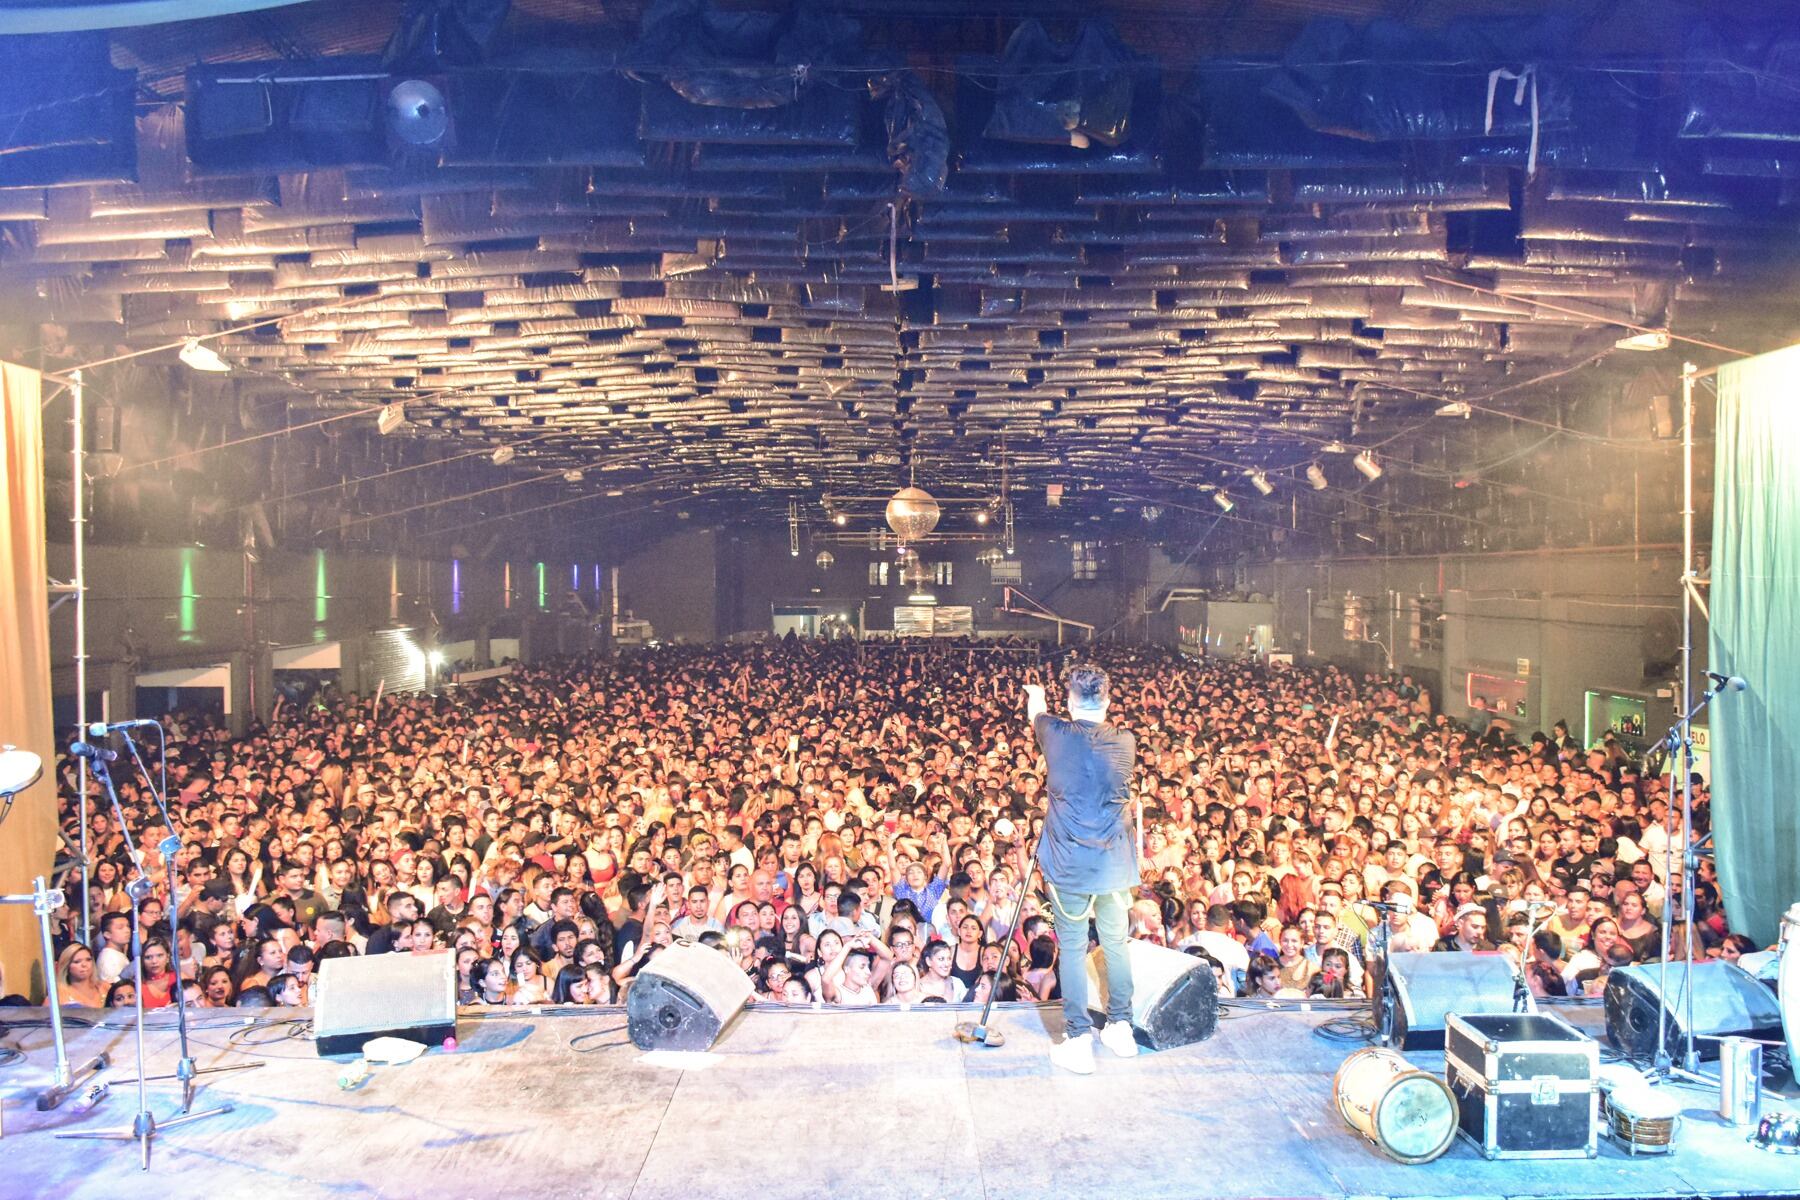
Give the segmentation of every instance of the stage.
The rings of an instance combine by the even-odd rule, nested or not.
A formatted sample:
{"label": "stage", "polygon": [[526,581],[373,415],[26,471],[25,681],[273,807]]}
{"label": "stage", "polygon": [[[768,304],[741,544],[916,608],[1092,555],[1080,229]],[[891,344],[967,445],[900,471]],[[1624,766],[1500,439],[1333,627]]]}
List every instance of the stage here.
{"label": "stage", "polygon": [[[709,1055],[646,1056],[627,1041],[622,1009],[520,1010],[463,1019],[459,1049],[381,1067],[355,1092],[339,1089],[340,1060],[320,1060],[292,1025],[261,1023],[308,1013],[260,1010],[258,1028],[230,1010],[196,1012],[196,1056],[202,1066],[262,1059],[264,1068],[207,1077],[196,1108],[230,1101],[233,1112],[157,1136],[148,1177],[132,1143],[55,1140],[52,1131],[129,1126],[136,1104],[129,1013],[111,1014],[103,1026],[69,1030],[72,1061],[113,1053],[113,1093],[92,1113],[34,1111],[33,1098],[50,1077],[50,1038],[37,1009],[4,1010],[5,1043],[28,1049],[28,1061],[0,1067],[5,1127],[0,1196],[69,1198],[156,1194],[202,1197],[604,1197],[681,1200],[697,1197],[815,1198],[1258,1197],[1651,1197],[1800,1195],[1800,1160],[1757,1151],[1712,1114],[1716,1091],[1681,1088],[1687,1108],[1675,1155],[1631,1158],[1605,1142],[1596,1160],[1485,1162],[1461,1141],[1434,1164],[1400,1166],[1348,1131],[1329,1106],[1332,1072],[1350,1049],[1312,1035],[1328,1014],[1285,1011],[1230,1015],[1210,1042],[1122,1061],[1101,1050],[1097,1075],[1082,1078],[1053,1069],[1044,1055],[1060,1013],[1031,1007],[995,1011],[1009,1044],[999,1050],[957,1043],[951,1030],[970,1010],[934,1007],[912,1011],[748,1010]],[[172,1018],[153,1015],[152,1071],[174,1069]],[[160,1119],[174,1110],[176,1091],[153,1084],[151,1109]],[[1441,1071],[1441,1055],[1417,1054],[1418,1066]],[[258,1044],[231,1049],[234,1031]]]}

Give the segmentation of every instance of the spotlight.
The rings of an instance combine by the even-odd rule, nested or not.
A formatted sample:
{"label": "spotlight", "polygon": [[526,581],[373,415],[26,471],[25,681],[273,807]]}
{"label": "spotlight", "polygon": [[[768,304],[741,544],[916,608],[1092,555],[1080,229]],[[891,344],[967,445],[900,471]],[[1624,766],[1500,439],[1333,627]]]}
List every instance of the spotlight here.
{"label": "spotlight", "polygon": [[1378,480],[1383,473],[1383,469],[1375,460],[1371,452],[1366,449],[1356,454],[1352,461],[1356,469],[1370,481]]}
{"label": "spotlight", "polygon": [[1275,491],[1274,487],[1267,477],[1265,473],[1259,470],[1248,473],[1252,486],[1263,496],[1269,496]]}
{"label": "spotlight", "polygon": [[1670,334],[1666,331],[1653,330],[1639,333],[1615,340],[1615,347],[1619,349],[1648,352],[1666,350],[1671,344]]}
{"label": "spotlight", "polygon": [[1222,491],[1214,492],[1213,499],[1214,503],[1225,513],[1231,513],[1235,507],[1234,501]]}
{"label": "spotlight", "polygon": [[1460,417],[1466,419],[1470,417],[1472,410],[1470,405],[1463,401],[1449,401],[1435,409],[1435,415],[1443,417]]}
{"label": "spotlight", "polygon": [[215,351],[198,340],[190,338],[182,346],[178,355],[180,361],[194,370],[211,373],[228,373],[231,369],[230,365]]}
{"label": "spotlight", "polygon": [[977,524],[983,526],[987,524],[989,520],[989,513],[984,509],[978,511],[975,518]]}
{"label": "spotlight", "polygon": [[833,514],[832,520],[836,526],[842,527],[847,525],[847,516],[844,512],[840,511]]}
{"label": "spotlight", "polygon": [[491,456],[491,463],[496,466],[505,466],[511,463],[516,457],[516,450],[510,446],[496,447]]}
{"label": "spotlight", "polygon": [[563,472],[563,479],[567,482],[573,484],[582,482],[583,476],[583,471],[578,468],[573,468]]}
{"label": "spotlight", "polygon": [[1313,489],[1321,491],[1327,489],[1328,481],[1321,467],[1317,462],[1308,466],[1305,473],[1305,477]]}
{"label": "spotlight", "polygon": [[449,127],[449,109],[442,93],[436,86],[421,80],[407,79],[398,84],[389,92],[386,103],[387,125],[396,140],[415,146],[432,145],[442,140]]}
{"label": "spotlight", "polygon": [[378,431],[384,436],[393,434],[408,423],[403,402],[386,405],[380,409],[377,418]]}
{"label": "spotlight", "polygon": [[440,650],[434,649],[428,652],[427,657],[428,663],[433,670],[442,668],[446,661],[445,654]]}

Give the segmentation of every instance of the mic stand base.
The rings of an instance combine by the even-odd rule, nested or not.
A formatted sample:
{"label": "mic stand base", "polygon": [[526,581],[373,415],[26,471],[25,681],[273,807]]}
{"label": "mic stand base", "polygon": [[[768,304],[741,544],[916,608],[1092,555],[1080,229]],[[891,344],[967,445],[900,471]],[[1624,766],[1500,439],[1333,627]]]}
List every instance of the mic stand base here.
{"label": "mic stand base", "polygon": [[61,1132],[54,1135],[59,1139],[88,1139],[139,1142],[141,1155],[140,1169],[148,1171],[150,1163],[151,1145],[156,1133],[231,1112],[232,1106],[227,1104],[197,1112],[186,1112],[167,1119],[159,1124],[154,1116],[146,1109],[137,1114],[131,1127],[101,1130],[82,1130]]}
{"label": "mic stand base", "polygon": [[[175,1080],[181,1080],[183,1094],[180,1112],[185,1115],[191,1109],[196,1088],[195,1080],[197,1076],[255,1069],[266,1065],[260,1061],[209,1067],[196,1067],[191,1058],[184,1058],[178,1063],[176,1072],[142,1076],[143,1082],[148,1083]],[[134,1085],[139,1081],[135,1079],[119,1081],[123,1084]]]}
{"label": "mic stand base", "polygon": [[110,1055],[102,1053],[79,1067],[73,1069],[67,1081],[54,1085],[38,1095],[35,1108],[41,1112],[53,1111],[72,1095],[77,1094],[89,1080],[110,1066]]}

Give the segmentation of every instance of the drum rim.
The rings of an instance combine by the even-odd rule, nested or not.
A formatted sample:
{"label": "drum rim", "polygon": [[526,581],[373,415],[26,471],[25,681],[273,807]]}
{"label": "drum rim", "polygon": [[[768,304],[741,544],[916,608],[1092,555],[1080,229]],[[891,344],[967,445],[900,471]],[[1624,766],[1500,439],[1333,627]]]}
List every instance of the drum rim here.
{"label": "drum rim", "polygon": [[[1386,1154],[1405,1164],[1412,1165],[1431,1161],[1443,1154],[1454,1141],[1459,1127],[1458,1108],[1454,1093],[1442,1078],[1422,1069],[1414,1068],[1411,1072],[1395,1077],[1393,1085],[1386,1089],[1371,1111],[1371,1122],[1377,1136],[1376,1140]],[[1428,1081],[1445,1099],[1449,1118],[1443,1139],[1423,1154],[1400,1154],[1379,1137],[1382,1127],[1382,1111],[1386,1103],[1397,1091],[1401,1083],[1418,1079]]]}

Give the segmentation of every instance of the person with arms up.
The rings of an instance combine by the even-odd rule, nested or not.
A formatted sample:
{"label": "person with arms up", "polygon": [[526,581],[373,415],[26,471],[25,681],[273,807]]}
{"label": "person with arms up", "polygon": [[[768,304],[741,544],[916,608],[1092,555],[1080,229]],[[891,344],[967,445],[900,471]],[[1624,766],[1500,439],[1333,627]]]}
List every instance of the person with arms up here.
{"label": "person with arms up", "polygon": [[1049,891],[1060,952],[1058,970],[1066,1027],[1065,1039],[1051,1048],[1052,1062],[1078,1074],[1094,1072],[1092,1021],[1088,1012],[1087,944],[1089,920],[1095,924],[1106,968],[1108,1019],[1099,1040],[1117,1055],[1127,1058],[1138,1053],[1130,1022],[1132,989],[1127,942],[1128,916],[1139,875],[1134,835],[1127,813],[1130,780],[1136,752],[1134,735],[1104,723],[1110,699],[1108,676],[1096,667],[1074,667],[1066,677],[1068,719],[1049,714],[1041,685],[1026,685],[1028,717],[1047,764],[1048,807],[1037,857]]}

